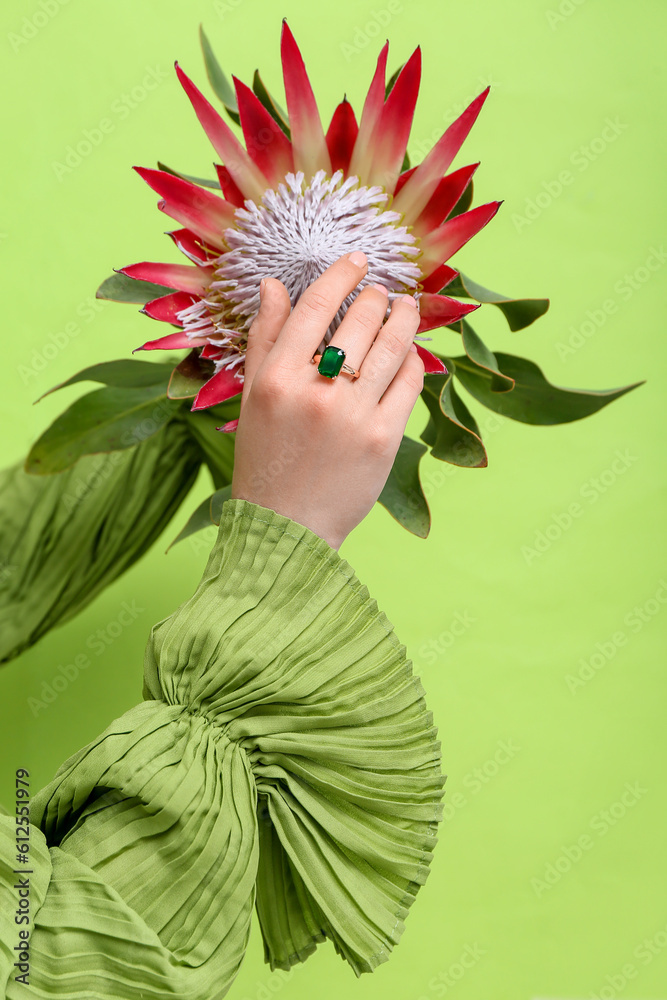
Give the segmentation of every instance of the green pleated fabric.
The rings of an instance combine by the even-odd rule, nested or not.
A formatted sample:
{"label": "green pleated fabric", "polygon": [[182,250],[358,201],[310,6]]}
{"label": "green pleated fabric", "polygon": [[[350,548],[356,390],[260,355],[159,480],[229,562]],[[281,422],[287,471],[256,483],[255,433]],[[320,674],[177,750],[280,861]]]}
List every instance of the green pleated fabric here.
{"label": "green pleated fabric", "polygon": [[[29,988],[15,982],[10,964],[17,928],[1,923],[2,984],[9,999],[28,997],[217,1000],[226,994],[242,961],[256,904],[267,963],[283,970],[305,959],[327,937],[358,976],[385,961],[400,938],[408,910],[428,874],[441,813],[442,785],[439,744],[421,684],[389,622],[345,560],[316,534],[273,511],[239,499],[225,502],[217,540],[195,595],[154,628],[145,652],[143,702],[113,721],[97,739],[67,760],[31,803],[34,904]],[[3,913],[15,909],[13,820],[0,817],[0,890]]]}
{"label": "green pleated fabric", "polygon": [[196,480],[202,454],[183,420],[173,419],[157,433],[127,450],[81,456],[68,470],[51,475],[26,474],[21,463],[0,471],[0,664],[13,659],[36,642],[51,629],[73,617],[144,554],[162,532]]}

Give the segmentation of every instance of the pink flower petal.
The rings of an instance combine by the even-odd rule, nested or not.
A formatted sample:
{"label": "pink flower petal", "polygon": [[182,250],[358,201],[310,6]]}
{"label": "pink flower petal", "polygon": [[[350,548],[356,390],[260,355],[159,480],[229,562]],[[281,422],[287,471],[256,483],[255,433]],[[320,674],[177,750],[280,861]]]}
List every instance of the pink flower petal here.
{"label": "pink flower petal", "polygon": [[406,224],[411,224],[418,218],[435,192],[442,177],[446,173],[477,118],[483,104],[489,92],[488,86],[485,91],[477,97],[454,123],[449,127],[418,168],[396,198],[392,206],[394,210],[403,214]]}
{"label": "pink flower petal", "polygon": [[194,341],[183,332],[179,332],[168,335],[158,339],[147,342],[140,347],[135,349],[135,351],[144,350],[168,350],[185,348],[189,348],[196,345],[197,341]]}
{"label": "pink flower petal", "polygon": [[227,167],[218,164],[214,164],[223,195],[226,200],[236,207],[243,207],[246,199],[232,178]]}
{"label": "pink flower petal", "polygon": [[467,187],[479,164],[479,162],[459,169],[441,179],[433,195],[413,226],[413,233],[417,238],[428,233],[442,224],[454,208]]}
{"label": "pink flower petal", "polygon": [[192,407],[193,411],[214,406],[242,392],[243,380],[235,376],[233,370],[226,368],[217,373],[201,388],[194,401]]}
{"label": "pink flower petal", "polygon": [[207,343],[201,352],[201,356],[208,359],[219,360],[225,353],[224,349],[218,345]]}
{"label": "pink flower petal", "polygon": [[419,356],[424,364],[425,370],[425,374],[438,374],[449,373],[443,362],[420,344],[415,343]]}
{"label": "pink flower petal", "polygon": [[375,132],[379,124],[384,104],[387,55],[388,55],[388,41],[383,47],[380,53],[373,78],[365,101],[359,126],[359,130],[348,170],[348,176],[355,175],[359,178],[361,183],[365,185],[374,155],[374,140]]}
{"label": "pink flower petal", "polygon": [[208,287],[213,277],[213,270],[200,267],[180,264],[149,262],[141,262],[119,269],[120,273],[124,274],[132,278],[156,283],[182,291],[202,295]]}
{"label": "pink flower petal", "polygon": [[350,103],[345,98],[335,109],[326,137],[326,141],[330,156],[333,172],[341,170],[347,175],[352,154],[358,133],[358,127],[353,109]]}
{"label": "pink flower petal", "polygon": [[420,311],[421,319],[418,331],[419,333],[449,325],[459,320],[464,316],[479,308],[479,304],[464,303],[443,295],[424,293],[420,298]]}
{"label": "pink flower petal", "polygon": [[284,19],[281,37],[281,56],[295,170],[303,172],[307,183],[320,168],[330,175],[331,171],[331,163],[315,98],[300,51],[287,24]]}
{"label": "pink flower petal", "polygon": [[249,87],[233,76],[241,124],[248,153],[266,178],[270,186],[275,187],[282,181],[287,173],[293,172],[294,168],[291,143],[278,124]]}
{"label": "pink flower petal", "polygon": [[163,171],[148,168],[134,167],[137,172],[163,200],[157,204],[160,209],[199,236],[209,244],[222,249],[222,232],[234,224],[234,207],[211,191]]}
{"label": "pink flower petal", "polygon": [[198,297],[181,291],[156,298],[146,303],[141,311],[153,319],[181,326],[177,316],[180,311],[187,308],[198,301]]}
{"label": "pink flower petal", "polygon": [[229,421],[217,429],[217,430],[228,433],[236,431],[238,426],[239,420],[235,419],[230,421]]}
{"label": "pink flower petal", "polygon": [[266,180],[262,173],[218,113],[176,63],[176,72],[202,126],[218,155],[229,171],[232,178],[245,197],[253,199],[258,205],[266,186]]}
{"label": "pink flower petal", "polygon": [[422,280],[421,284],[423,292],[436,293],[440,291],[453,281],[458,275],[458,271],[445,264],[443,264],[438,267],[427,277]]}
{"label": "pink flower petal", "polygon": [[213,258],[218,256],[220,252],[212,248],[207,248],[201,239],[189,229],[184,228],[177,230],[169,231],[167,233],[181,252],[195,263],[208,263]]}
{"label": "pink flower petal", "polygon": [[369,184],[381,186],[390,193],[394,191],[404,159],[418,95],[421,75],[421,49],[418,47],[404,66],[383,107],[378,130],[373,142],[374,148],[373,160],[368,179]]}
{"label": "pink flower petal", "polygon": [[417,170],[417,166],[413,166],[399,175],[394,193],[394,199],[405,185],[405,184],[415,172]]}
{"label": "pink flower petal", "polygon": [[496,214],[501,202],[492,202],[485,205],[479,206],[461,215],[455,217],[422,239],[421,244],[423,253],[419,260],[419,264],[424,274],[428,274],[460,249],[464,244],[481,230]]}

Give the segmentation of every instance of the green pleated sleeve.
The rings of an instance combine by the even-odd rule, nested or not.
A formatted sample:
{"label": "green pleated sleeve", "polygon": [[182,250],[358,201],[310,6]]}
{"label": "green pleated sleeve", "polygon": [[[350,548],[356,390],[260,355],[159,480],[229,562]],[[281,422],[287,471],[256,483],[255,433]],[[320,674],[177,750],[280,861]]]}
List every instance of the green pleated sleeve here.
{"label": "green pleated sleeve", "polygon": [[[217,540],[195,595],[153,629],[145,652],[143,701],[114,721],[98,738],[67,760],[31,803],[34,908],[32,914],[30,987],[15,983],[11,966],[15,927],[0,923],[2,976],[8,999],[27,997],[217,1000],[227,993],[244,955],[255,905],[268,963],[283,970],[304,959],[327,937],[358,975],[385,961],[401,937],[407,912],[428,874],[442,806],[440,748],[422,686],[388,620],[343,558],[312,531],[270,510],[239,499],[225,502]],[[0,889],[3,913],[14,909],[13,819],[0,817]]]}

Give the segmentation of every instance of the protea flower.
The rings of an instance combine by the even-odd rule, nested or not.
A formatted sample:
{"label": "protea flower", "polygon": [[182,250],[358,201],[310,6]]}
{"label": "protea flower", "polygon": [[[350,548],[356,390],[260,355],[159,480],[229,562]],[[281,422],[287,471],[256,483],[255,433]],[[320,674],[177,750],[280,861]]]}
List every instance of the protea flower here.
{"label": "protea flower", "polygon": [[[147,303],[143,309],[151,318],[178,326],[180,330],[144,344],[142,350],[196,348],[214,364],[214,372],[195,397],[193,410],[213,406],[241,391],[248,330],[259,308],[260,278],[274,276],[285,284],[293,306],[304,289],[339,256],[358,248],[368,256],[368,273],[354,295],[366,284],[383,283],[392,299],[407,292],[418,298],[421,312],[420,334],[455,322],[477,307],[440,294],[458,273],[445,262],[495,215],[500,203],[494,202],[451,216],[479,164],[465,166],[446,174],[476,119],[489,91],[483,91],[448,129],[419,166],[403,170],[420,81],[422,52],[417,47],[388,91],[385,83],[388,43],[382,48],[359,122],[346,98],[338,105],[325,135],[304,63],[289,27],[283,22],[281,52],[289,124],[242,82],[233,78],[245,149],[222,118],[176,63],[177,75],[222,164],[215,164],[222,195],[165,170],[134,168],[161,198],[157,207],[184,227],[168,233],[190,263],[186,264],[143,262],[121,269],[126,275],[175,289]],[[427,372],[444,372],[443,363],[418,344]],[[329,341],[355,295],[346,300],[327,333],[322,347]]]}

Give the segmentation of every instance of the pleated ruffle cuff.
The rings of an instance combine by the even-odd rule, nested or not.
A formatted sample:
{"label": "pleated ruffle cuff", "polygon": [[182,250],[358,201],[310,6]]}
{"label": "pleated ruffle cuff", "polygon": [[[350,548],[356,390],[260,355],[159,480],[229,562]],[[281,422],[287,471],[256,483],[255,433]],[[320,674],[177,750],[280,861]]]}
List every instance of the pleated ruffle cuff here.
{"label": "pleated ruffle cuff", "polygon": [[226,501],[217,539],[195,595],[153,629],[145,654],[143,702],[113,722],[99,738],[64,763],[51,783],[33,799],[32,820],[45,835],[53,868],[49,890],[35,920],[33,938],[40,954],[36,996],[116,996],[102,986],[120,978],[125,997],[219,998],[225,995],[243,958],[255,903],[269,965],[283,970],[304,959],[327,937],[359,976],[386,960],[403,932],[406,914],[428,874],[442,806],[440,746],[422,687],[392,627],[346,561],[314,532],[275,512],[243,500]]}

